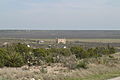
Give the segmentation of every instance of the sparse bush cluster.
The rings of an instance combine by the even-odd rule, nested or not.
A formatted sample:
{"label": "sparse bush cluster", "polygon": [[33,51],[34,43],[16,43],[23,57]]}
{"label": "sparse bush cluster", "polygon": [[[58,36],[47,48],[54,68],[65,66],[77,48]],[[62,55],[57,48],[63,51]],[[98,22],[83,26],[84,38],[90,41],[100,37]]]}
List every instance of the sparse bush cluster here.
{"label": "sparse bush cluster", "polygon": [[115,53],[115,48],[114,47],[110,47],[108,44],[108,47],[99,47],[86,49],[81,47],[71,47],[71,49],[70,49],[73,55],[74,54],[75,54],[77,58],[81,59],[85,58],[96,57],[101,57],[103,55],[107,55]]}
{"label": "sparse bush cluster", "polygon": [[[67,61],[67,57],[69,61],[68,62],[72,61],[73,62],[71,58],[69,57],[74,56],[75,56],[76,59],[80,59],[94,57],[101,57],[103,55],[107,55],[115,53],[115,48],[109,46],[107,47],[99,47],[87,49],[79,46],[75,47],[67,48],[66,49],[60,48],[55,48],[47,49],[41,48],[35,49],[27,47],[27,46],[28,45],[19,43],[17,44],[10,45],[2,48],[0,48],[0,67],[5,67],[3,66],[12,67],[20,67],[24,65],[30,65],[28,66],[36,65],[40,65],[48,63],[65,63],[66,65],[68,64],[64,62]],[[86,68],[86,64],[84,62],[77,64],[77,67],[81,67]]]}

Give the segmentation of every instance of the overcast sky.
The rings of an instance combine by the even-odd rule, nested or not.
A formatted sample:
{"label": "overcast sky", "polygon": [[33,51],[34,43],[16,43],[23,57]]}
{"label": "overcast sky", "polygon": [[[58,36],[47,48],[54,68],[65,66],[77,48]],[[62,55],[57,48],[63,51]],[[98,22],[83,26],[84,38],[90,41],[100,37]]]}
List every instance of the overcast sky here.
{"label": "overcast sky", "polygon": [[55,29],[64,30],[73,30],[71,29],[78,30],[84,30],[95,29],[93,30],[100,29],[102,30],[107,29],[115,29],[120,30],[120,0],[0,0],[0,29],[36,29],[45,30],[43,29],[52,30],[57,30]]}

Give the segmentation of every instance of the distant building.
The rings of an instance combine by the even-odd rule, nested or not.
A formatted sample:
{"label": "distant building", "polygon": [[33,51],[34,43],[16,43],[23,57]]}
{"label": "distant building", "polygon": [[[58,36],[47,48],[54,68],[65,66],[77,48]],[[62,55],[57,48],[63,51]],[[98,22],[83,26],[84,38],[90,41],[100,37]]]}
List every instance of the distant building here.
{"label": "distant building", "polygon": [[66,39],[63,39],[57,38],[56,41],[58,44],[61,43],[66,44]]}
{"label": "distant building", "polygon": [[64,49],[68,47],[64,46],[63,49],[64,47]]}
{"label": "distant building", "polygon": [[27,45],[27,47],[30,47],[30,45]]}
{"label": "distant building", "polygon": [[9,42],[5,42],[1,45],[4,46],[10,45],[10,43]]}
{"label": "distant building", "polygon": [[4,46],[10,44],[8,42],[4,42],[3,44]]}
{"label": "distant building", "polygon": [[42,40],[43,41],[39,41],[38,39],[37,43],[40,44],[46,42]]}

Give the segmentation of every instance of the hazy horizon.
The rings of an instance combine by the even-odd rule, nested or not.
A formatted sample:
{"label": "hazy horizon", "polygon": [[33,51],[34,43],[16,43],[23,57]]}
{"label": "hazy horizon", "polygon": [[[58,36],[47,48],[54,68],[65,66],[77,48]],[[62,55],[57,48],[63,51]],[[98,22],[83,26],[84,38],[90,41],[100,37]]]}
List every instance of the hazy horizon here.
{"label": "hazy horizon", "polygon": [[75,29],[68,28],[60,29],[55,29],[57,28],[52,29],[51,27],[51,29],[45,28],[46,29],[42,28],[43,29],[37,28],[18,28],[14,27],[10,28],[1,28],[0,26],[0,30],[120,30],[119,28],[114,28],[116,27],[112,28],[107,28],[101,29],[101,27],[97,28],[87,28]]}

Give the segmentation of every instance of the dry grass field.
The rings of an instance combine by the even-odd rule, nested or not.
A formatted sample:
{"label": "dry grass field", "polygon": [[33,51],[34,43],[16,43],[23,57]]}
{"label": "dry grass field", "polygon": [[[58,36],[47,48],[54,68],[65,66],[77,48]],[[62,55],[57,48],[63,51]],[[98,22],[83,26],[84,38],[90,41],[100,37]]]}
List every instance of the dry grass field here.
{"label": "dry grass field", "polygon": [[87,67],[89,68],[85,69],[81,69],[83,68],[79,69],[71,70],[66,67],[65,68],[62,64],[56,63],[58,64],[53,64],[49,66],[43,65],[45,66],[31,66],[33,67],[24,66],[20,68],[9,68],[3,67],[5,68],[0,68],[0,80],[104,80],[114,77],[120,76],[120,53],[115,53],[117,54],[114,54],[110,56],[105,56],[98,58],[94,58],[86,59],[84,60],[88,63]]}
{"label": "dry grass field", "polygon": [[[120,43],[120,39],[67,39],[67,41],[71,41],[72,42],[76,41],[85,42],[95,42],[108,43]],[[38,40],[51,41],[55,41],[55,39],[29,39],[32,40]]]}
{"label": "dry grass field", "polygon": [[120,43],[120,39],[68,39],[68,41],[74,41],[87,42],[95,42],[108,43]]}
{"label": "dry grass field", "polygon": [[[106,38],[102,39],[101,38],[99,39],[89,39],[91,38],[87,39],[78,39],[80,38],[76,39],[70,39],[66,38],[67,41],[69,42],[73,42],[77,41],[82,42],[92,42],[105,43],[120,43],[120,39],[104,39]],[[31,40],[35,41],[39,40],[42,41],[55,42],[56,40],[56,38],[52,39],[38,39],[40,38],[34,39],[27,39],[23,38],[25,39],[21,38],[1,38],[0,41],[3,42],[14,42],[12,41],[16,42],[29,41],[29,40],[33,41]]]}

